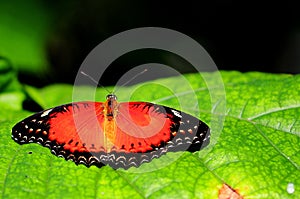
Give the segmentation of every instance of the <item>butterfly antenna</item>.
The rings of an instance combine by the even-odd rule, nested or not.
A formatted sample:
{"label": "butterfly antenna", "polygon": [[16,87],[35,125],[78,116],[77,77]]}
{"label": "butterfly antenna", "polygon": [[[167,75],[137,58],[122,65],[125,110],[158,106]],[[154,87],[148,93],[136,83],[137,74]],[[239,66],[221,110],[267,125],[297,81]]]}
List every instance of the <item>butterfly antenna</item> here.
{"label": "butterfly antenna", "polygon": [[[121,85],[119,86],[125,86],[126,85],[135,79],[139,76],[148,71],[146,70],[148,69],[144,69],[144,70],[138,73],[131,78]],[[117,89],[113,92],[115,92],[119,89]]]}
{"label": "butterfly antenna", "polygon": [[91,76],[82,71],[80,71],[81,74],[87,77],[98,86],[103,88],[104,89],[109,93],[113,93],[110,91],[102,85]]}

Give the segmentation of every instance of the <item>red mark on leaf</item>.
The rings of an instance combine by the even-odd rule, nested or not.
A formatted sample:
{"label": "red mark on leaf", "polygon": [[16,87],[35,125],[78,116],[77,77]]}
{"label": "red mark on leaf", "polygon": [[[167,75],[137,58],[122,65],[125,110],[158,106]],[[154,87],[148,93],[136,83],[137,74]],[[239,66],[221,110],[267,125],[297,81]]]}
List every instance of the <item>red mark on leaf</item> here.
{"label": "red mark on leaf", "polygon": [[244,197],[239,194],[237,190],[233,189],[233,188],[226,184],[223,184],[223,185],[219,191],[219,193],[218,198],[221,199],[243,199]]}

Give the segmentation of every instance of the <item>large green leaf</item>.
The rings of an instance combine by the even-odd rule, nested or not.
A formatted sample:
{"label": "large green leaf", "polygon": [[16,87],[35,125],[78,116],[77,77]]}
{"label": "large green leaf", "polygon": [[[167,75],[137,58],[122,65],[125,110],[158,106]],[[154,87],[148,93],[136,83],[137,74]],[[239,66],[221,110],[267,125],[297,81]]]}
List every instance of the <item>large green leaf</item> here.
{"label": "large green leaf", "polygon": [[[100,168],[94,167],[87,168],[83,165],[77,166],[72,162],[52,155],[48,149],[36,144],[19,145],[11,139],[11,128],[16,122],[33,113],[14,109],[4,112],[0,110],[1,117],[0,124],[0,192],[3,198],[217,198],[219,190],[225,182],[246,198],[299,198],[300,177],[300,107],[300,76],[257,73],[221,72],[226,92],[226,100],[223,95],[223,88],[218,82],[213,86],[219,73],[204,73],[202,78],[195,74],[185,76],[195,91],[199,107],[193,103],[193,94],[189,88],[179,82],[177,77],[170,78],[154,81],[150,83],[126,88],[120,88],[117,92],[120,101],[136,100],[151,101],[179,109],[197,116],[200,106],[200,116],[212,129],[212,142],[206,149],[194,153],[186,152],[170,153],[140,167],[136,168],[114,170],[108,166]],[[41,89],[25,87],[31,97],[45,108],[55,106],[75,100],[94,100],[103,101],[107,92],[102,89],[97,89],[95,97],[93,88],[79,87],[75,89],[73,95],[73,87],[69,85],[54,85]],[[287,190],[288,186],[295,189]]]}

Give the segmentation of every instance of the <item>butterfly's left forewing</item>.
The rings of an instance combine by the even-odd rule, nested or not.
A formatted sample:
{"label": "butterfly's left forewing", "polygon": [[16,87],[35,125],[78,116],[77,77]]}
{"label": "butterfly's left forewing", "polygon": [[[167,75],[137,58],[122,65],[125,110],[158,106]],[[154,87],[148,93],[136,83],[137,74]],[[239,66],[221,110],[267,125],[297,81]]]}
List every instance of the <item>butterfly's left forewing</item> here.
{"label": "butterfly's left forewing", "polygon": [[[77,103],[72,103],[60,106],[37,113],[16,124],[12,130],[12,138],[17,142],[21,144],[32,143],[37,143],[50,148],[52,153],[58,156],[63,157],[67,160],[72,160],[77,164],[82,163],[88,166],[92,164],[98,164],[97,161],[92,158],[91,152],[105,150],[99,146],[103,146],[103,133],[99,125],[104,119],[102,112],[103,112],[103,103],[85,102],[79,102]],[[100,162],[98,166],[103,166]]]}

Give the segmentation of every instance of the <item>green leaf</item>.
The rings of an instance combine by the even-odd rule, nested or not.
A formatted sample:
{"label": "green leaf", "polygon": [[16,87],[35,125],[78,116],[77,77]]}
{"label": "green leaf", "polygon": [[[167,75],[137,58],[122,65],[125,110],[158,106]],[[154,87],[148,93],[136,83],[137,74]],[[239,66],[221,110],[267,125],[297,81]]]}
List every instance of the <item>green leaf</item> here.
{"label": "green leaf", "polygon": [[[260,73],[221,72],[224,87],[217,81],[219,73],[203,73],[202,77],[197,74],[185,75],[191,85],[182,84],[177,77],[158,80],[139,85],[119,89],[116,93],[120,101],[137,100],[157,102],[189,113],[199,117],[211,127],[212,143],[206,148],[196,153],[184,152],[170,153],[143,165],[139,168],[135,168],[114,170],[107,166],[101,168],[93,167],[87,168],[83,165],[77,166],[72,161],[66,161],[51,154],[49,149],[36,144],[19,145],[11,139],[11,129],[14,124],[32,113],[21,111],[0,112],[2,120],[0,120],[0,192],[3,198],[206,198],[216,198],[223,183],[230,185],[246,198],[297,198],[300,194],[299,190],[300,184],[300,97],[299,93],[300,75],[279,75]],[[54,85],[41,89],[25,87],[31,97],[45,108],[48,108],[72,101],[83,100],[104,101],[107,92],[102,89],[95,89],[87,87],[73,87],[69,85]],[[291,182],[296,190],[288,192],[287,187]],[[191,87],[196,92],[194,97]],[[199,105],[194,104],[195,98]],[[226,99],[224,95],[224,88],[226,92]]]}
{"label": "green leaf", "polygon": [[46,40],[52,27],[51,25],[52,21],[49,6],[44,5],[42,1],[34,0],[23,1],[17,0],[12,0],[10,1],[0,1],[0,22],[1,26],[0,31],[0,55],[6,57],[12,61],[14,66],[21,70],[28,72],[34,73],[40,76],[46,72],[47,72],[48,62],[46,58]]}
{"label": "green leaf", "polygon": [[[4,112],[10,110],[8,109],[21,110],[22,108],[22,102],[25,98],[25,94],[22,92],[22,88],[20,84],[17,79],[16,71],[12,68],[11,64],[6,58],[0,57],[0,94],[1,92],[0,99],[0,105],[1,109],[0,112]],[[2,118],[2,115],[0,115],[0,122]]]}
{"label": "green leaf", "polygon": [[0,56],[0,92],[4,92],[17,91],[21,90],[21,86],[17,79],[16,71],[13,68],[11,64],[8,59],[5,58]]}

